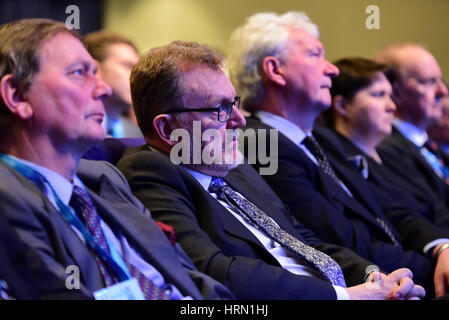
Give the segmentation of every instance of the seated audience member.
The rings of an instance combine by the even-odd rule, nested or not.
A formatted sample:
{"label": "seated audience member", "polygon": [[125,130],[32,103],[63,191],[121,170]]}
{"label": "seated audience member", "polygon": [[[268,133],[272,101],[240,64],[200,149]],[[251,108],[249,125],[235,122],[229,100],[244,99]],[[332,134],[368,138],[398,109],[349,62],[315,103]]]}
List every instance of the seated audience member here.
{"label": "seated audience member", "polygon": [[[340,75],[332,79],[332,87],[331,92],[333,99],[333,107],[324,113],[329,127],[335,129],[334,134],[327,132],[328,145],[337,145],[341,143],[345,156],[365,174],[366,178],[383,188],[387,189],[406,201],[427,219],[449,231],[449,211],[443,206],[433,201],[410,183],[402,183],[401,178],[395,171],[384,165],[383,161],[376,148],[392,131],[392,123],[396,106],[391,99],[392,89],[386,75],[387,67],[374,61],[363,58],[346,58],[335,62],[340,71]],[[329,139],[333,134],[335,139]]]}
{"label": "seated audience member", "polygon": [[99,31],[88,34],[83,40],[88,51],[97,63],[98,69],[98,75],[112,88],[112,94],[104,100],[106,114],[103,123],[107,134],[115,138],[132,137],[143,137],[135,121],[135,117],[132,106],[129,79],[132,68],[139,58],[138,51],[135,45],[128,39],[118,34],[107,31]]}
{"label": "seated audience member", "polygon": [[428,133],[430,136],[446,154],[449,154],[449,94],[447,94],[441,98],[442,109],[442,113],[441,117],[437,121],[437,122],[428,129]]}
{"label": "seated audience member", "polygon": [[426,130],[442,116],[442,97],[447,95],[448,90],[442,81],[440,68],[436,60],[431,53],[421,46],[414,44],[397,44],[384,49],[375,60],[386,65],[393,70],[392,85],[392,99],[396,105],[392,134],[382,141],[377,150],[385,166],[390,168],[402,178],[399,182],[403,185],[409,184],[413,186],[417,192],[448,210],[449,206],[449,188],[447,184],[449,180],[449,156],[440,152],[439,148],[428,137]]}
{"label": "seated audience member", "polygon": [[[324,243],[299,224],[294,224],[286,208],[250,165],[238,165],[241,155],[238,151],[236,137],[224,137],[246,124],[239,110],[239,98],[224,71],[223,57],[208,46],[190,42],[177,41],[165,46],[151,49],[135,66],[131,74],[131,91],[137,118],[148,145],[127,150],[118,165],[129,181],[134,194],[146,205],[157,219],[173,226],[178,240],[198,268],[223,283],[240,299],[384,299],[397,298],[396,290],[402,290],[401,297],[422,297],[422,287],[412,285],[409,269],[400,269],[387,276],[382,273],[380,286],[373,290],[361,283],[365,274],[370,274],[370,263],[346,248]],[[206,134],[213,135],[214,139],[206,138]],[[356,283],[360,285],[345,288]]]}
{"label": "seated audience member", "polygon": [[[434,282],[438,289],[438,296],[446,293],[446,284],[449,277],[449,252],[439,255],[434,273],[432,256],[437,257],[438,249],[449,240],[448,232],[441,230],[412,211],[385,191],[371,184],[352,168],[346,158],[327,153],[316,133],[312,133],[316,117],[331,106],[331,78],[338,75],[338,68],[325,59],[323,46],[318,39],[318,29],[304,13],[292,12],[282,15],[267,13],[252,16],[231,35],[229,65],[231,78],[241,94],[244,108],[253,114],[247,120],[246,128],[257,132],[273,130],[279,133],[276,150],[269,150],[277,156],[277,170],[274,174],[262,176],[290,209],[293,217],[325,241],[347,247],[389,272],[400,267],[406,267],[413,271],[415,282],[424,285],[432,295]],[[260,150],[256,150],[255,156],[248,154],[248,158],[258,159]],[[259,170],[265,166],[258,160],[254,165]],[[258,141],[256,145],[260,145],[260,138],[257,134]]]}
{"label": "seated audience member", "polygon": [[[110,87],[97,76],[95,64],[77,34],[66,29],[65,24],[45,19],[23,19],[0,26],[0,128],[0,211],[23,244],[30,247],[48,273],[45,279],[31,272],[34,281],[52,279],[43,295],[37,294],[34,298],[43,298],[61,293],[73,298],[123,299],[130,297],[152,299],[212,298],[233,297],[226,288],[205,274],[199,273],[177,244],[172,245],[150,215],[149,211],[131,194],[129,187],[121,173],[109,163],[80,160],[82,154],[90,146],[103,140],[105,134],[101,124],[105,112],[102,100],[111,94]],[[32,270],[38,267],[33,262]]]}

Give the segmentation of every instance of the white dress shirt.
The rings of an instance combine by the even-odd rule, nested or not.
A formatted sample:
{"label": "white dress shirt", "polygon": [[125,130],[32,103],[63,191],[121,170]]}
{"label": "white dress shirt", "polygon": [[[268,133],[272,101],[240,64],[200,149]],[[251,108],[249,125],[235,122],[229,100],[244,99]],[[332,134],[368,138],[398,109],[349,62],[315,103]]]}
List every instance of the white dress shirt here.
{"label": "white dress shirt", "polygon": [[[149,279],[158,286],[166,291],[170,295],[171,299],[177,300],[184,299],[191,299],[191,297],[184,297],[174,285],[166,283],[161,273],[151,265],[141,258],[138,252],[134,250],[125,237],[118,231],[114,232],[100,217],[100,226],[109,244],[112,244],[122,258],[132,264]],[[30,167],[44,176],[50,184],[62,202],[74,212],[69,205],[74,185],[86,189],[80,179],[75,175],[73,180],[73,184],[62,176],[55,172],[49,169],[21,159],[13,157],[18,161]],[[46,192],[46,196],[53,205],[59,211],[54,195],[49,186],[45,184]],[[85,243],[84,236],[73,226],[71,226],[74,231],[83,243]]]}
{"label": "white dress shirt", "polygon": [[[225,201],[218,199],[215,193],[210,193],[208,190],[212,177],[193,170],[188,169],[186,168],[189,173],[201,184],[204,189],[222,205],[242,224],[255,236],[266,249],[279,263],[283,268],[295,274],[309,276],[319,278],[327,281],[327,279],[319,272],[310,267],[303,265],[301,265],[295,257],[294,254],[287,250],[278,243],[267,236],[260,230],[243,219],[240,214],[236,212],[234,207],[231,206]],[[349,300],[349,296],[347,292],[343,287],[333,286],[336,292],[338,300]],[[299,287],[298,290],[302,290]],[[234,191],[238,193],[235,189]]]}

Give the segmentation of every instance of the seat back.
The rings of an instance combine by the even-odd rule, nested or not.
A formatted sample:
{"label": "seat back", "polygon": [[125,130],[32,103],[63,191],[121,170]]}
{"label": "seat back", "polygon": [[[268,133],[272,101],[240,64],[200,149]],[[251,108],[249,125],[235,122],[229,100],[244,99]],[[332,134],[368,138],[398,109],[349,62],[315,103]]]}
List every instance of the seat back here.
{"label": "seat back", "polygon": [[122,156],[126,148],[131,147],[135,147],[140,146],[146,143],[143,138],[105,138],[103,141],[95,145],[85,152],[82,158],[93,160],[101,160],[109,162],[115,166]]}

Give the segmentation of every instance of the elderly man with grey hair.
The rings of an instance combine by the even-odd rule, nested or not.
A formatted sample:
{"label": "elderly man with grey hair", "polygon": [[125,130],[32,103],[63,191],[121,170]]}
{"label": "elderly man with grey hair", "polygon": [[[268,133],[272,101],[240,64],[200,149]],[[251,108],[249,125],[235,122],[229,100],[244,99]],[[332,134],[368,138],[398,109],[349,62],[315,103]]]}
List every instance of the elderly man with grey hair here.
{"label": "elderly man with grey hair", "polygon": [[[323,44],[319,40],[318,28],[303,12],[289,12],[282,15],[271,13],[261,13],[253,15],[231,35],[229,62],[231,80],[241,95],[243,108],[252,113],[247,119],[246,129],[261,130],[277,129],[279,133],[277,149],[278,169],[273,175],[262,175],[285,204],[289,206],[293,216],[325,241],[348,247],[388,271],[404,266],[412,270],[414,279],[432,292],[434,283],[441,284],[449,278],[449,265],[446,257],[438,256],[438,247],[449,238],[446,233],[411,211],[407,206],[393,198],[385,191],[373,185],[351,166],[336,144],[330,139],[327,131],[313,130],[315,121],[319,114],[331,106],[331,78],[339,74],[338,68],[325,59]],[[251,148],[247,148],[246,155],[249,159],[258,159],[251,152]],[[264,165],[259,161],[253,165],[259,170]],[[433,269],[432,253],[437,263],[434,274]],[[328,148],[338,149],[336,153],[329,154]]]}

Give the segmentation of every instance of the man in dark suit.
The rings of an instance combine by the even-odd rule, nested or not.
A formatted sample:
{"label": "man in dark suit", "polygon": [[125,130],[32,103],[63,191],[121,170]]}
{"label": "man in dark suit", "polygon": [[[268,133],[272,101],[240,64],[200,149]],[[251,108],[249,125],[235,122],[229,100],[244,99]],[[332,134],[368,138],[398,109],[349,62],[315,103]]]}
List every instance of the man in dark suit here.
{"label": "man in dark suit", "polygon": [[442,74],[440,68],[436,60],[431,53],[421,46],[414,44],[395,44],[382,51],[375,60],[379,62],[385,64],[392,69],[394,75],[390,79],[392,83],[392,98],[396,105],[395,118],[393,122],[393,131],[377,148],[385,166],[389,167],[400,176],[402,185],[408,184],[412,185],[424,195],[435,202],[440,202],[447,210],[449,206],[449,157],[435,144],[428,137],[426,130],[442,116],[442,97],[448,93],[448,89],[441,80]]}
{"label": "man in dark suit", "polygon": [[[2,131],[0,137],[0,211],[14,232],[8,240],[13,242],[15,233],[26,248],[30,248],[29,256],[31,277],[21,279],[31,287],[36,281],[43,281],[36,289],[44,285],[45,290],[29,292],[31,298],[72,298],[125,299],[131,297],[138,299],[233,298],[228,290],[210,277],[197,271],[194,266],[177,244],[171,244],[145,208],[131,193],[125,179],[116,168],[106,163],[80,160],[83,151],[104,138],[104,131],[101,125],[104,114],[103,99],[110,94],[110,88],[97,76],[94,62],[75,32],[67,30],[65,24],[45,19],[24,19],[0,26],[0,103]],[[13,259],[9,268],[20,267],[22,261]],[[2,279],[15,287],[13,276]],[[21,289],[11,288],[11,292]]]}
{"label": "man in dark suit", "polygon": [[[198,268],[223,283],[240,299],[382,299],[393,297],[390,285],[394,282],[404,289],[401,282],[396,282],[405,270],[401,269],[388,276],[383,275],[384,282],[374,290],[360,284],[346,289],[346,285],[359,284],[365,274],[370,274],[370,263],[346,248],[324,243],[293,220],[285,206],[254,170],[249,165],[238,165],[240,157],[234,132],[246,123],[239,109],[239,99],[224,71],[223,57],[209,47],[190,42],[176,41],[166,46],[152,49],[138,61],[131,74],[131,91],[137,118],[148,145],[128,150],[118,164],[119,169],[125,174],[135,195],[148,207],[156,218],[173,226],[178,240]],[[411,295],[416,288],[410,285]]]}
{"label": "man in dark suit", "polygon": [[[389,271],[405,265],[413,271],[415,280],[431,288],[435,273],[435,281],[444,282],[449,278],[449,259],[440,255],[434,274],[431,256],[435,241],[448,242],[447,233],[428,223],[425,219],[411,214],[407,207],[402,207],[384,191],[370,184],[350,166],[346,158],[329,157],[312,134],[315,120],[319,114],[331,105],[330,89],[332,77],[338,75],[338,69],[325,59],[323,46],[319,40],[317,27],[305,16],[301,19],[292,19],[288,16],[255,15],[232,34],[229,59],[231,78],[241,94],[244,108],[252,113],[246,127],[257,131],[277,129],[279,133],[278,144],[271,146],[270,152],[277,153],[277,173],[262,176],[290,208],[293,216],[324,240],[349,248]],[[254,164],[257,169],[264,167],[259,160]]]}

